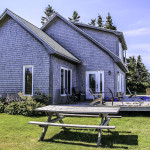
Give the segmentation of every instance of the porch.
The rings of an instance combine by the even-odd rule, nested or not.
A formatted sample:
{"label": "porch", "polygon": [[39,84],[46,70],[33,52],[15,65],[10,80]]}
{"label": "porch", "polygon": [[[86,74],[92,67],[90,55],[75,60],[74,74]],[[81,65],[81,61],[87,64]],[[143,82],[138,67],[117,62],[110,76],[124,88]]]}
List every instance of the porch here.
{"label": "porch", "polygon": [[[150,99],[144,100],[143,101],[140,97],[142,96],[140,96],[129,98],[128,96],[124,96],[124,100],[116,101],[106,101],[104,106],[108,107],[107,106],[111,107],[109,106],[113,107],[118,106],[120,107],[120,111],[150,111]],[[86,101],[81,101],[74,103],[69,104],[65,104],[63,105],[74,106],[89,106],[90,102],[92,101],[90,100],[84,100]],[[142,95],[145,97],[148,96],[146,97],[150,97],[150,95]]]}

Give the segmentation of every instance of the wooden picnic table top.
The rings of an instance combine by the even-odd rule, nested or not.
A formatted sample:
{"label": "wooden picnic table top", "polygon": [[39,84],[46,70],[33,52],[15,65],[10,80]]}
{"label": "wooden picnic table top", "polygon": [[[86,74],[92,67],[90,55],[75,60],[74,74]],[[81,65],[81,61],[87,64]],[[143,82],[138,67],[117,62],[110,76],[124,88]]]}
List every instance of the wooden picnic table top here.
{"label": "wooden picnic table top", "polygon": [[119,111],[120,107],[108,107],[104,106],[96,107],[76,106],[70,106],[54,105],[47,105],[49,106],[42,107],[35,109],[35,111],[48,112],[52,112],[56,113],[54,112],[61,113],[76,113],[91,114],[103,114],[105,113],[108,114],[106,113],[111,114],[117,114]]}

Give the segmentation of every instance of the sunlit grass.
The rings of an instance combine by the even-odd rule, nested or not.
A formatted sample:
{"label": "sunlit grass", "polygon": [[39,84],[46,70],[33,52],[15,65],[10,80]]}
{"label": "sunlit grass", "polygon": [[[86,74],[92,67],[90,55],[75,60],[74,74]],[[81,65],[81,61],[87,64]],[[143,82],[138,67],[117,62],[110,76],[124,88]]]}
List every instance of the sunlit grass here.
{"label": "sunlit grass", "polygon": [[[43,129],[35,125],[29,125],[28,122],[31,121],[46,121],[47,117],[28,117],[3,114],[0,114],[0,150],[27,150],[45,150],[49,149],[54,150],[88,150],[101,149],[108,150],[112,149],[117,150],[125,149],[136,150],[149,150],[150,148],[150,121],[149,117],[128,117],[118,118],[111,119],[110,124],[116,126],[116,129],[108,133],[107,130],[104,130],[102,138],[100,147],[96,149],[97,137],[97,131],[93,130],[76,129],[72,129],[65,133],[60,127],[49,127],[44,141],[38,142],[40,136]],[[73,117],[71,118],[65,118],[64,121],[65,123],[84,124],[99,124],[100,120],[97,118],[88,118],[84,117],[84,118]]]}

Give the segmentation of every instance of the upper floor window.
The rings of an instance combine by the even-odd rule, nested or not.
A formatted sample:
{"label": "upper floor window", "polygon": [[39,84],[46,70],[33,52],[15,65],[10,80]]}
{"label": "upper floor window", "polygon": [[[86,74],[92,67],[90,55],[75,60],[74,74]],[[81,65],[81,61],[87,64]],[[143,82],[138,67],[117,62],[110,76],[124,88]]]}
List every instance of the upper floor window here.
{"label": "upper floor window", "polygon": [[123,59],[123,52],[122,45],[119,41],[119,56],[122,61]]}
{"label": "upper floor window", "polygon": [[61,68],[61,95],[65,95],[65,90],[66,90],[68,94],[73,94],[71,93],[72,91],[71,92],[72,86],[72,70],[65,68]]}
{"label": "upper floor window", "polygon": [[31,66],[23,66],[23,94],[26,95],[33,95],[33,66],[29,65]]}

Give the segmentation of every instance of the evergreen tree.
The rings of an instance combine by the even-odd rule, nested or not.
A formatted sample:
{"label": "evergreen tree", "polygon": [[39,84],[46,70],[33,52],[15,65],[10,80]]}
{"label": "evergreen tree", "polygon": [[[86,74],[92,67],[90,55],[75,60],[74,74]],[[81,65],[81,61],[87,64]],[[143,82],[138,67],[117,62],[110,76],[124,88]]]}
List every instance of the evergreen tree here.
{"label": "evergreen tree", "polygon": [[143,63],[142,64],[142,60],[140,54],[137,58],[137,59],[133,56],[134,57],[129,57],[129,59],[127,59],[127,64],[129,72],[128,74],[127,72],[127,87],[131,88],[130,89],[130,90],[139,92],[142,93],[140,92],[145,92],[145,89],[150,86],[150,74]]}
{"label": "evergreen tree", "polygon": [[98,14],[98,16],[97,23],[98,27],[103,27],[103,23],[101,15]]}
{"label": "evergreen tree", "polygon": [[118,29],[114,26],[113,25],[112,19],[110,15],[110,13],[108,13],[108,16],[106,18],[106,23],[104,27],[104,28],[109,29],[116,30]]}
{"label": "evergreen tree", "polygon": [[77,11],[74,11],[73,14],[72,18],[68,17],[68,18],[70,21],[79,22],[80,17]]}
{"label": "evergreen tree", "polygon": [[48,7],[46,7],[44,12],[46,16],[44,16],[46,17],[42,16],[41,21],[42,25],[46,23],[50,18],[55,11],[54,10],[52,7],[53,6],[48,5]]}
{"label": "evergreen tree", "polygon": [[88,24],[94,26],[96,25],[96,19],[91,19],[91,23]]}

